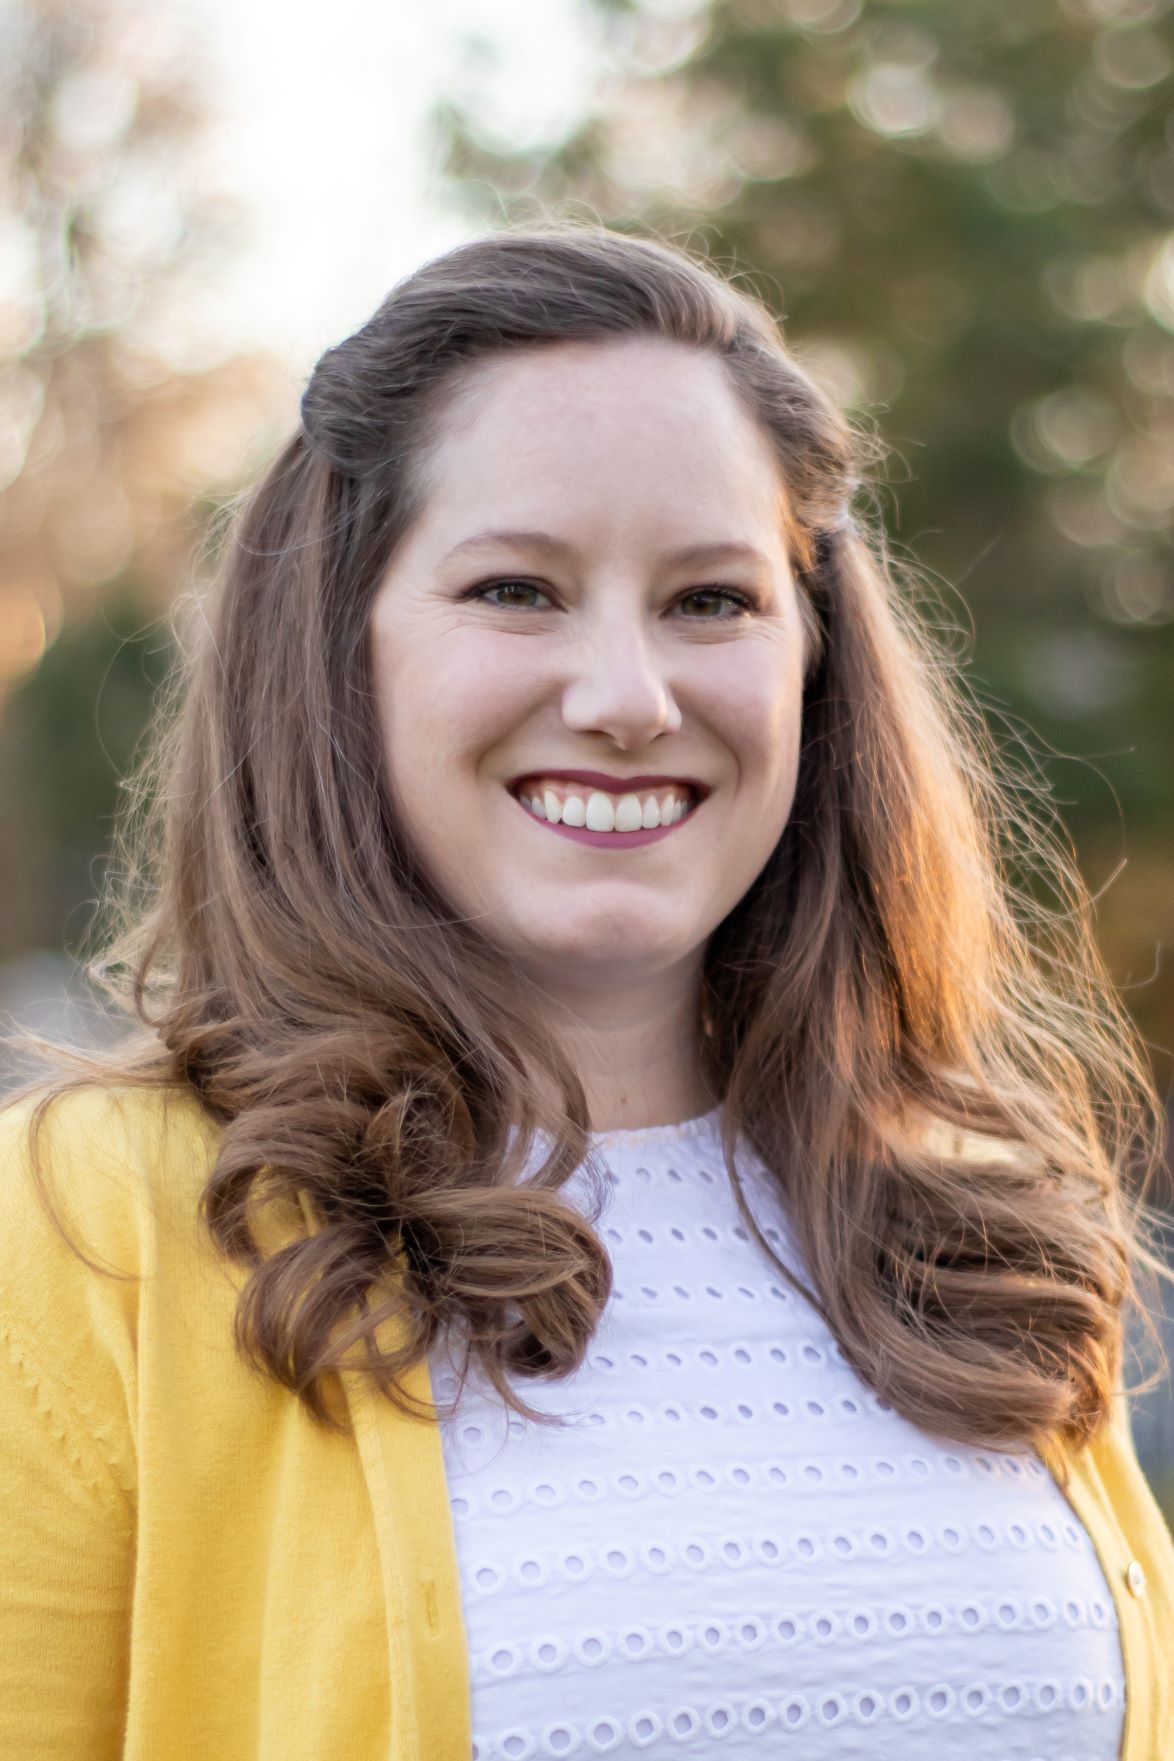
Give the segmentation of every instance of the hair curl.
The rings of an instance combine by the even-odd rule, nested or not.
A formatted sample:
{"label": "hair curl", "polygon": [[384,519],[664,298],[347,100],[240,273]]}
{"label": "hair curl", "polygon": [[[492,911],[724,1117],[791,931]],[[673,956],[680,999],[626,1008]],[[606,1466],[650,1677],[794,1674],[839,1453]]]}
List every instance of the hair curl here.
{"label": "hair curl", "polygon": [[[199,1213],[220,1251],[251,1268],[235,1317],[236,1347],[332,1426],[321,1383],[356,1339],[382,1393],[403,1407],[398,1379],[453,1323],[505,1403],[537,1422],[557,1422],[526,1404],[510,1378],[565,1376],[581,1363],[610,1291],[610,1261],[592,1222],[559,1194],[590,1149],[586,1093],[531,995],[476,924],[457,917],[415,862],[391,810],[369,677],[366,631],[374,588],[423,504],[432,446],[471,363],[563,341],[655,337],[714,353],[773,445],[787,492],[787,541],[809,636],[798,783],[790,818],[764,870],[710,938],[703,963],[703,1080],[725,1103],[723,1147],[739,1208],[761,1249],[820,1312],[862,1379],[918,1427],[990,1448],[1036,1448],[1064,1478],[1063,1455],[1102,1429],[1121,1373],[1126,1305],[1136,1303],[1162,1349],[1134,1275],[1171,1276],[1147,1241],[1146,1189],[1164,1154],[1164,1120],[1143,1047],[1094,946],[1089,897],[1039,781],[1012,771],[941,636],[918,610],[874,511],[857,507],[874,446],[798,365],[764,302],[674,244],[575,222],[474,238],[401,280],[362,328],[320,357],[303,391],[300,423],[257,484],[231,506],[215,598],[168,691],[122,838],[131,860],[116,887],[117,936],[87,970],[135,1020],[117,1051],[57,1080],[44,1099],[87,1080],[182,1085],[222,1127]],[[731,1154],[740,1130],[778,1179],[813,1290],[779,1262],[747,1206]],[[307,1192],[324,1227],[273,1262],[260,1254],[245,1212],[261,1177],[277,1193]],[[377,1352],[373,1329],[392,1310],[403,1320],[399,1349]],[[1051,908],[1014,874],[1017,860],[1058,895]],[[550,1152],[521,1178],[539,1130]]]}

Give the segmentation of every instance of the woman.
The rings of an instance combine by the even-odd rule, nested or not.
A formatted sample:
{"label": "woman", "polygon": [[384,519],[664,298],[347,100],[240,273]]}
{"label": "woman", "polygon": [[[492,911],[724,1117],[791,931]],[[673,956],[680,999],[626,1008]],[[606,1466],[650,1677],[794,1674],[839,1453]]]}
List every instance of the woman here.
{"label": "woman", "polygon": [[[423,267],[314,369],[296,433],[234,516],[214,605],[202,610],[144,789],[146,860],[131,867],[132,919],[98,970],[139,1012],[141,1038],[10,1107],[3,1118],[4,1538],[0,1546],[0,1748],[7,1754],[283,1760],[668,1753],[1145,1759],[1174,1753],[1174,1545],[1134,1456],[1122,1379],[1123,1315],[1160,1267],[1124,1178],[1158,1165],[1160,1117],[1142,1053],[1094,950],[1081,883],[1047,828],[1017,807],[944,651],[906,602],[881,540],[854,507],[868,447],[798,366],[762,305],[671,245],[562,224],[478,239]],[[1000,846],[1009,833],[1073,904],[1051,917],[1006,877]]]}

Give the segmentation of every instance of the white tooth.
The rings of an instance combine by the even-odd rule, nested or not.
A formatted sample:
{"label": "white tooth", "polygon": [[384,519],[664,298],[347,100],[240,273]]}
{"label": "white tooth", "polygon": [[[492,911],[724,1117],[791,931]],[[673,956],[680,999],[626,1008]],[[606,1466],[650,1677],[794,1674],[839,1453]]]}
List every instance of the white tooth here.
{"label": "white tooth", "polygon": [[563,817],[563,809],[558,797],[552,789],[547,788],[544,792],[543,801],[546,819],[553,823],[559,823]]}
{"label": "white tooth", "polygon": [[661,817],[659,804],[655,795],[647,795],[643,801],[642,822],[643,829],[657,829],[661,823]]}
{"label": "white tooth", "polygon": [[600,791],[592,791],[587,800],[585,818],[586,828],[599,832],[613,832],[615,828],[615,811],[610,797]]}
{"label": "white tooth", "polygon": [[620,832],[632,832],[643,827],[643,815],[639,797],[635,794],[626,794],[620,797],[615,809],[615,831]]}
{"label": "white tooth", "polygon": [[677,799],[674,804],[674,808],[673,823],[677,823],[684,815],[686,808],[686,804],[682,797]]}
{"label": "white tooth", "polygon": [[582,827],[586,824],[587,812],[582,798],[572,795],[563,803],[562,816],[562,823],[574,827]]}
{"label": "white tooth", "polygon": [[536,817],[545,819],[547,817],[545,807],[543,801],[537,796],[527,798],[527,804]]}

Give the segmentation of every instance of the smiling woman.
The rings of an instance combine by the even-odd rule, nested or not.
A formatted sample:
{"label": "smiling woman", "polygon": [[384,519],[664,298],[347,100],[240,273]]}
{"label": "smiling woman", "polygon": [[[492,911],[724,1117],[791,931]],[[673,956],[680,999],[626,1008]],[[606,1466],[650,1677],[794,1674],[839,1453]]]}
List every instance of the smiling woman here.
{"label": "smiling woman", "polygon": [[[636,1754],[691,1738],[742,1758],[794,1731],[806,1761],[853,1753],[1153,1761],[1174,1751],[1174,1546],[1134,1455],[1123,1376],[1124,1322],[1163,1271],[1143,1193],[1162,1156],[1161,1110],[1141,1045],[1097,955],[1083,882],[996,752],[961,678],[857,503],[871,448],[796,364],[765,307],[672,245],[570,224],[477,238],[411,274],[310,376],[297,429],[233,518],[218,588],[165,703],[132,837],[122,931],[95,969],[138,1022],[106,1060],[59,1051],[63,1070],[0,1117],[0,1497],[16,1519],[0,1527],[0,1751],[60,1758],[455,1761]],[[1064,901],[1053,914],[1015,886],[1010,853]]]}

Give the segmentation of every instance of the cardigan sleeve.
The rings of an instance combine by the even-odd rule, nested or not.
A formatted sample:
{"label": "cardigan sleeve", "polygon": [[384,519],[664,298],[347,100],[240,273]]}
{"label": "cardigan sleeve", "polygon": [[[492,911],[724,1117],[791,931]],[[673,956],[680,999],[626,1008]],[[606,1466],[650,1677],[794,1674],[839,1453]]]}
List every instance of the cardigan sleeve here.
{"label": "cardigan sleeve", "polygon": [[95,1443],[23,1329],[0,1310],[0,1578],[0,1754],[28,1761],[113,1761],[122,1754],[135,1539],[126,1500]]}
{"label": "cardigan sleeve", "polygon": [[[0,1755],[28,1761],[114,1761],[123,1751],[135,1551],[136,1461],[133,1412],[135,1280],[105,1280],[72,1251],[50,1222],[30,1177],[29,1105],[9,1103],[0,1114],[0,1485]],[[138,1245],[125,1199],[127,1160],[109,1108],[67,1099],[56,1107],[44,1138],[46,1168],[70,1237],[102,1263],[133,1267]]]}

